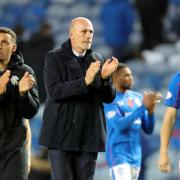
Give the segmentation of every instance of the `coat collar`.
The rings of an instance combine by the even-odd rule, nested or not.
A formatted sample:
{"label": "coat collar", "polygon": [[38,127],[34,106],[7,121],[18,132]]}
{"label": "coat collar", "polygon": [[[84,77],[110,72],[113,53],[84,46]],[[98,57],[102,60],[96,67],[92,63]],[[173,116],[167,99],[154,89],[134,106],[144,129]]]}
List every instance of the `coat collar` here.
{"label": "coat collar", "polygon": [[18,51],[14,52],[11,56],[11,58],[7,66],[7,69],[12,69],[13,68],[21,65],[24,64],[24,60],[22,55],[21,52]]}

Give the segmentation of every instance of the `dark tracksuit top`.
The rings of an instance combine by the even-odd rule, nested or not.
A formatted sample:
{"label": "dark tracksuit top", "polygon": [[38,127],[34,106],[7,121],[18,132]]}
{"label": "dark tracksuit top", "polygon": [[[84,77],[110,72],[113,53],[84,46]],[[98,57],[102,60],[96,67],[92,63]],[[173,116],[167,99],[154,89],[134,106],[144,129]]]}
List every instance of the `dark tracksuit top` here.
{"label": "dark tracksuit top", "polygon": [[[23,76],[26,71],[30,73],[31,75],[35,76],[33,70],[28,66],[24,64],[23,58],[20,52],[15,52],[17,53],[12,54],[10,61],[6,69],[2,72],[1,72],[0,76],[7,70],[11,71],[9,81],[6,87],[6,92],[2,95],[0,95],[0,179],[7,180],[2,177],[3,168],[8,168],[8,163],[13,155],[18,151],[21,151],[26,146],[27,142],[27,128],[24,118],[29,119],[33,117],[37,113],[39,106],[39,100],[37,87],[36,83],[22,98],[19,93],[19,87],[18,85],[20,80]],[[12,173],[13,180],[17,178],[13,176],[13,172],[9,172],[10,175]],[[12,166],[18,166],[19,161]]]}

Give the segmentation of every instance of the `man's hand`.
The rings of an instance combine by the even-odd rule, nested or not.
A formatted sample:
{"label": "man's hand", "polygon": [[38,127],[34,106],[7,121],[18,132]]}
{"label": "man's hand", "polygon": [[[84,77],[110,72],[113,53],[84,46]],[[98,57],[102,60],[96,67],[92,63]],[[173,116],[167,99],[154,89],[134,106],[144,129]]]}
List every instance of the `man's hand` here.
{"label": "man's hand", "polygon": [[156,104],[159,103],[162,97],[162,96],[159,92],[155,92],[149,91],[151,92],[145,92],[143,98],[143,104],[145,105],[149,112],[149,114],[152,114],[154,111]]}
{"label": "man's hand", "polygon": [[86,72],[85,80],[86,84],[87,85],[91,84],[93,81],[95,77],[95,76],[99,70],[100,68],[100,61],[94,61],[96,62],[92,62]]}
{"label": "man's hand", "polygon": [[31,75],[27,72],[26,72],[19,82],[19,92],[21,96],[25,95],[26,92],[32,88],[35,83],[35,81],[32,75]]}
{"label": "man's hand", "polygon": [[111,76],[114,71],[116,71],[116,70],[118,66],[118,60],[114,57],[111,58],[113,59],[107,59],[103,65],[102,68],[101,75],[102,79],[106,79]]}
{"label": "man's hand", "polygon": [[6,86],[9,81],[10,74],[10,70],[6,70],[2,76],[0,78],[0,95],[4,94],[6,90]]}
{"label": "man's hand", "polygon": [[167,154],[165,153],[160,153],[160,158],[158,162],[158,166],[160,171],[165,172],[170,172],[171,171],[171,167],[169,158]]}

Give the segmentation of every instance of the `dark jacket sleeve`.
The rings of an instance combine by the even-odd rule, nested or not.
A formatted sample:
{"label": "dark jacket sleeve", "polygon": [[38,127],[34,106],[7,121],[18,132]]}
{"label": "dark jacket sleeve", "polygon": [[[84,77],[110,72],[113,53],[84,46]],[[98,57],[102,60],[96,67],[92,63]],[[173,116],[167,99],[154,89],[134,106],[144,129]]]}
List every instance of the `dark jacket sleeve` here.
{"label": "dark jacket sleeve", "polygon": [[[20,96],[19,94],[19,98],[18,109],[22,117],[23,117],[28,119],[33,117],[37,112],[39,108],[40,102],[39,104],[39,100],[37,84],[35,84],[24,96]],[[29,72],[32,74],[35,79],[35,76],[33,71]]]}
{"label": "dark jacket sleeve", "polygon": [[113,79],[109,78],[105,80],[102,80],[101,94],[102,100],[102,101],[106,103],[110,103],[114,100],[116,93],[116,91],[112,84],[112,80]]}
{"label": "dark jacket sleeve", "polygon": [[0,95],[0,101],[3,100],[3,95]]}
{"label": "dark jacket sleeve", "polygon": [[[47,93],[54,101],[62,100],[68,98],[75,96],[81,95],[87,93],[87,89],[88,89],[85,83],[85,80],[83,76],[79,78],[70,77],[72,74],[71,75],[66,72],[65,67],[62,62],[58,62],[59,61],[63,60],[61,59],[57,59],[52,51],[45,55],[44,77],[45,87],[46,87]],[[74,72],[77,73],[79,72]],[[68,79],[73,79],[71,80]]]}

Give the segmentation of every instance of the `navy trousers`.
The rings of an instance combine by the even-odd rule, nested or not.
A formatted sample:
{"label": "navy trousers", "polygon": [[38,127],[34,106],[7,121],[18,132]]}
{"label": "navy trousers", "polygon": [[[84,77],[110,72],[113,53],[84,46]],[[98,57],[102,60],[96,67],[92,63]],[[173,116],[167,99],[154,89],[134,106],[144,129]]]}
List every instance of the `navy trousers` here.
{"label": "navy trousers", "polygon": [[93,180],[94,175],[95,171],[96,162],[97,158],[97,153],[83,152],[71,152],[73,151],[66,152],[58,150],[48,150],[48,154],[51,166],[53,180]]}
{"label": "navy trousers", "polygon": [[28,180],[28,157],[27,148],[21,148],[20,150],[10,151],[5,153],[1,153],[0,156],[0,180]]}

